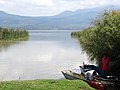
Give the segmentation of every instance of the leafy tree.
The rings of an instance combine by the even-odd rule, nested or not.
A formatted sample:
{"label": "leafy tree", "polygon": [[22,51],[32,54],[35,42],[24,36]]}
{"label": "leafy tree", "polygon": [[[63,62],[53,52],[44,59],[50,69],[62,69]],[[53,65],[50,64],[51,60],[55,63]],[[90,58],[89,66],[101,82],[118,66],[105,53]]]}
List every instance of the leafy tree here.
{"label": "leafy tree", "polygon": [[110,59],[110,66],[112,70],[119,70],[120,66],[120,36],[120,11],[118,10],[114,10],[110,11],[106,11],[100,16],[95,20],[93,22],[94,26],[92,27],[90,27],[80,32],[74,32],[71,34],[72,36],[77,38],[79,41],[82,48],[84,52],[86,52],[90,59],[90,60],[94,60],[98,61],[98,64],[100,64],[100,61],[103,56],[103,53],[107,53],[109,55]]}

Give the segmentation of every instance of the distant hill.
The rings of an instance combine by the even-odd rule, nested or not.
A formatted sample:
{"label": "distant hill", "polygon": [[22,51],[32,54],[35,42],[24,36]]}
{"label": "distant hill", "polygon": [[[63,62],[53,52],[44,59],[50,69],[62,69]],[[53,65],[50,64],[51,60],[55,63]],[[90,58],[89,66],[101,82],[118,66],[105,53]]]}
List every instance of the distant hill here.
{"label": "distant hill", "polygon": [[107,6],[109,7],[99,8],[101,7],[97,8],[94,8],[79,10],[73,12],[71,11],[65,11],[57,15],[53,16],[42,16],[38,17],[22,16],[9,14],[5,12],[1,11],[0,12],[0,27],[18,28],[21,29],[31,29],[50,30],[56,29],[63,30],[80,29],[82,29],[86,27],[91,26],[90,22],[96,17],[103,11],[106,9],[111,9],[111,8],[115,9],[120,7],[118,6]]}

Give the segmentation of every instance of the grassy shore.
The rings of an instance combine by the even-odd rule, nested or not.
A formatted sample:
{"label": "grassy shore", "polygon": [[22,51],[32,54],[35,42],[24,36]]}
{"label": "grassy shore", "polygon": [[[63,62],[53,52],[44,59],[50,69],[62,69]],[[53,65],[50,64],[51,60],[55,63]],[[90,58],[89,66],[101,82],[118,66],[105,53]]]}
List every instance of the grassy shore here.
{"label": "grassy shore", "polygon": [[95,90],[92,88],[86,83],[82,81],[78,80],[27,80],[23,81],[4,81],[0,83],[0,90]]}

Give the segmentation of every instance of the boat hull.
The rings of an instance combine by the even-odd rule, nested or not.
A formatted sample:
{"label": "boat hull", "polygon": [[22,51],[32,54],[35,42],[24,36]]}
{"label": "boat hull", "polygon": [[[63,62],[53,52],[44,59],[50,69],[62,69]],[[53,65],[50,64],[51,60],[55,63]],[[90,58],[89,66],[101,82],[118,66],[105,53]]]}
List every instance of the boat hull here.
{"label": "boat hull", "polygon": [[79,79],[83,80],[85,78],[84,75],[80,74],[78,74],[69,70],[65,70],[67,71],[62,71],[62,73],[66,79],[73,80],[81,80]]}

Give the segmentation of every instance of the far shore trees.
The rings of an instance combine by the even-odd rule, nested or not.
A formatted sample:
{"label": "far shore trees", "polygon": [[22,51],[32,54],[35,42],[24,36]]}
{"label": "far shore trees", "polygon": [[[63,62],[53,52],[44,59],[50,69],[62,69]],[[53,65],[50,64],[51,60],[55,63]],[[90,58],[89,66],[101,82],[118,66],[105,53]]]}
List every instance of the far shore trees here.
{"label": "far shore trees", "polygon": [[13,29],[5,28],[1,28],[0,26],[0,41],[11,41],[18,40],[22,40],[26,38],[28,38],[29,35],[27,31],[25,30]]}
{"label": "far shore trees", "polygon": [[93,21],[94,25],[93,27],[90,27],[86,29],[79,32],[73,32],[71,33],[72,37],[76,37],[79,41],[82,49],[84,53],[85,52],[86,52],[90,60],[96,60],[100,66],[100,63],[102,56],[103,58],[103,53],[108,53],[108,54],[110,58],[110,67],[112,71],[113,69],[115,73],[116,71],[119,76],[120,68],[119,70],[120,66],[120,11],[118,10],[112,10],[110,11],[106,11],[100,16],[95,20]]}

